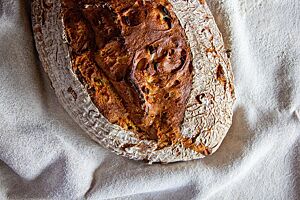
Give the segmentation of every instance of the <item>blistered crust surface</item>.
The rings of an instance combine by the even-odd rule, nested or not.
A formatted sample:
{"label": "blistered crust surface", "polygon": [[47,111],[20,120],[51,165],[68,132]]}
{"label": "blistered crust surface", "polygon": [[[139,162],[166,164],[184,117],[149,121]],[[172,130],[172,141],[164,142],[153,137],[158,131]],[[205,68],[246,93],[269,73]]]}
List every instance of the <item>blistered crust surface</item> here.
{"label": "blistered crust surface", "polygon": [[[174,11],[186,33],[193,57],[193,81],[192,88],[181,129],[184,137],[191,138],[184,144],[178,144],[157,150],[157,143],[150,140],[140,140],[136,138],[132,132],[126,131],[118,126],[112,124],[101,114],[93,103],[87,91],[74,74],[71,69],[71,61],[61,16],[61,6],[58,0],[48,1],[34,0],[32,4],[32,13],[33,27],[37,48],[43,65],[49,76],[57,96],[64,107],[67,111],[76,121],[94,140],[121,155],[138,160],[148,160],[150,163],[155,162],[168,162],[183,161],[200,158],[212,153],[218,148],[226,134],[231,124],[232,116],[232,105],[234,101],[234,96],[233,79],[229,60],[225,52],[222,39],[212,16],[205,2],[189,0],[188,1],[178,0],[170,0]],[[193,150],[199,143],[203,143],[206,147],[204,152],[199,153]]]}

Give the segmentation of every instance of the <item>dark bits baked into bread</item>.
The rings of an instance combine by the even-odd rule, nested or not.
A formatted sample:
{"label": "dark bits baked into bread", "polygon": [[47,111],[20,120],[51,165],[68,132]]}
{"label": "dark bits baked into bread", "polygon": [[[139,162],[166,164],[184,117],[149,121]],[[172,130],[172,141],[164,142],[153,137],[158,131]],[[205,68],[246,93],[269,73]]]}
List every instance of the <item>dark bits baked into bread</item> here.
{"label": "dark bits baked into bread", "polygon": [[168,2],[164,0],[150,1],[132,1],[128,0],[118,1],[77,1],[63,0],[63,19],[67,36],[71,49],[72,65],[74,72],[83,83],[87,85],[89,93],[102,114],[111,122],[119,125],[126,130],[134,131],[140,139],[146,139],[157,140],[160,148],[178,141],[180,135],[180,125],[183,120],[186,103],[190,93],[192,81],[192,71],[191,54],[184,31],[180,25]]}
{"label": "dark bits baked into bread", "polygon": [[34,0],[32,4],[33,26],[37,48],[43,65],[49,76],[58,97],[64,107],[85,131],[96,141],[120,154],[133,159],[144,160],[151,162],[172,162],[200,158],[215,152],[221,143],[231,124],[234,97],[233,77],[229,60],[226,54],[221,36],[205,1],[163,0],[136,1],[128,0],[115,1],[111,0],[60,0],[46,1]]}

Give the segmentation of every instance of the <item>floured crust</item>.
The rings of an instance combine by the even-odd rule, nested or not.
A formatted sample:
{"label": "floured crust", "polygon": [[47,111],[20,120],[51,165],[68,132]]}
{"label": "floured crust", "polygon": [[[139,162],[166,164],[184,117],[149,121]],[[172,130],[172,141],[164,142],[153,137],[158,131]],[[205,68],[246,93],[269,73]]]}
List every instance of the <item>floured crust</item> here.
{"label": "floured crust", "polygon": [[150,163],[157,162],[168,162],[183,161],[201,158],[216,151],[224,138],[231,124],[232,118],[232,107],[235,100],[232,73],[229,59],[226,55],[222,38],[208,7],[204,1],[169,0],[177,17],[186,34],[193,58],[193,73],[192,88],[187,103],[183,121],[181,125],[181,135],[178,142],[163,148],[159,148],[157,141],[149,139],[140,139],[132,132],[124,130],[119,126],[111,123],[101,114],[89,95],[88,90],[73,72],[71,55],[62,18],[62,8],[59,0],[48,1],[34,0],[32,4],[32,14],[33,28],[38,52],[43,65],[49,76],[59,100],[67,111],[76,121],[94,140],[121,155],[138,160],[146,160]]}

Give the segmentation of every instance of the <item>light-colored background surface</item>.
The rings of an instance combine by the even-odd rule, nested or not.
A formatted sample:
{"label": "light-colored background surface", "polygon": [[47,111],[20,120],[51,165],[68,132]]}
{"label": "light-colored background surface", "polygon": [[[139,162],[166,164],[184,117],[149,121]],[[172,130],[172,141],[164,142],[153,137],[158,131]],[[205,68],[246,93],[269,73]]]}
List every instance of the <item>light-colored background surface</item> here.
{"label": "light-colored background surface", "polygon": [[117,156],[94,143],[72,120],[59,104],[40,65],[35,50],[31,31],[29,1],[21,0],[0,0],[0,199],[48,198],[65,199],[89,198],[94,199],[170,199],[174,200],[205,199],[300,199],[300,26],[300,0],[212,0],[208,2],[220,28],[224,36],[227,48],[232,50],[232,61],[235,77],[237,100],[234,111],[233,125],[220,148],[213,156],[196,161],[166,165],[149,165]]}

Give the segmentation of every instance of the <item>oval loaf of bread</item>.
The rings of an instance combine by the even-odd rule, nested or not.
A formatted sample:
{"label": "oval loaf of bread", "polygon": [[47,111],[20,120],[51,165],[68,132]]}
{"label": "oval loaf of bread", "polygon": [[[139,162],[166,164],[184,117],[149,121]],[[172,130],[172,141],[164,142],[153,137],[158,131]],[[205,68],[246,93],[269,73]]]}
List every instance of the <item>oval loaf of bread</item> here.
{"label": "oval loaf of bread", "polygon": [[145,160],[150,163],[159,162],[165,163],[179,161],[184,161],[201,158],[214,153],[220,145],[232,123],[232,109],[235,98],[231,65],[224,48],[223,40],[212,15],[204,0],[46,0],[32,0],[32,14],[33,30],[37,48],[42,65],[49,76],[56,94],[64,108],[71,116],[95,141],[119,154],[135,160]]}

